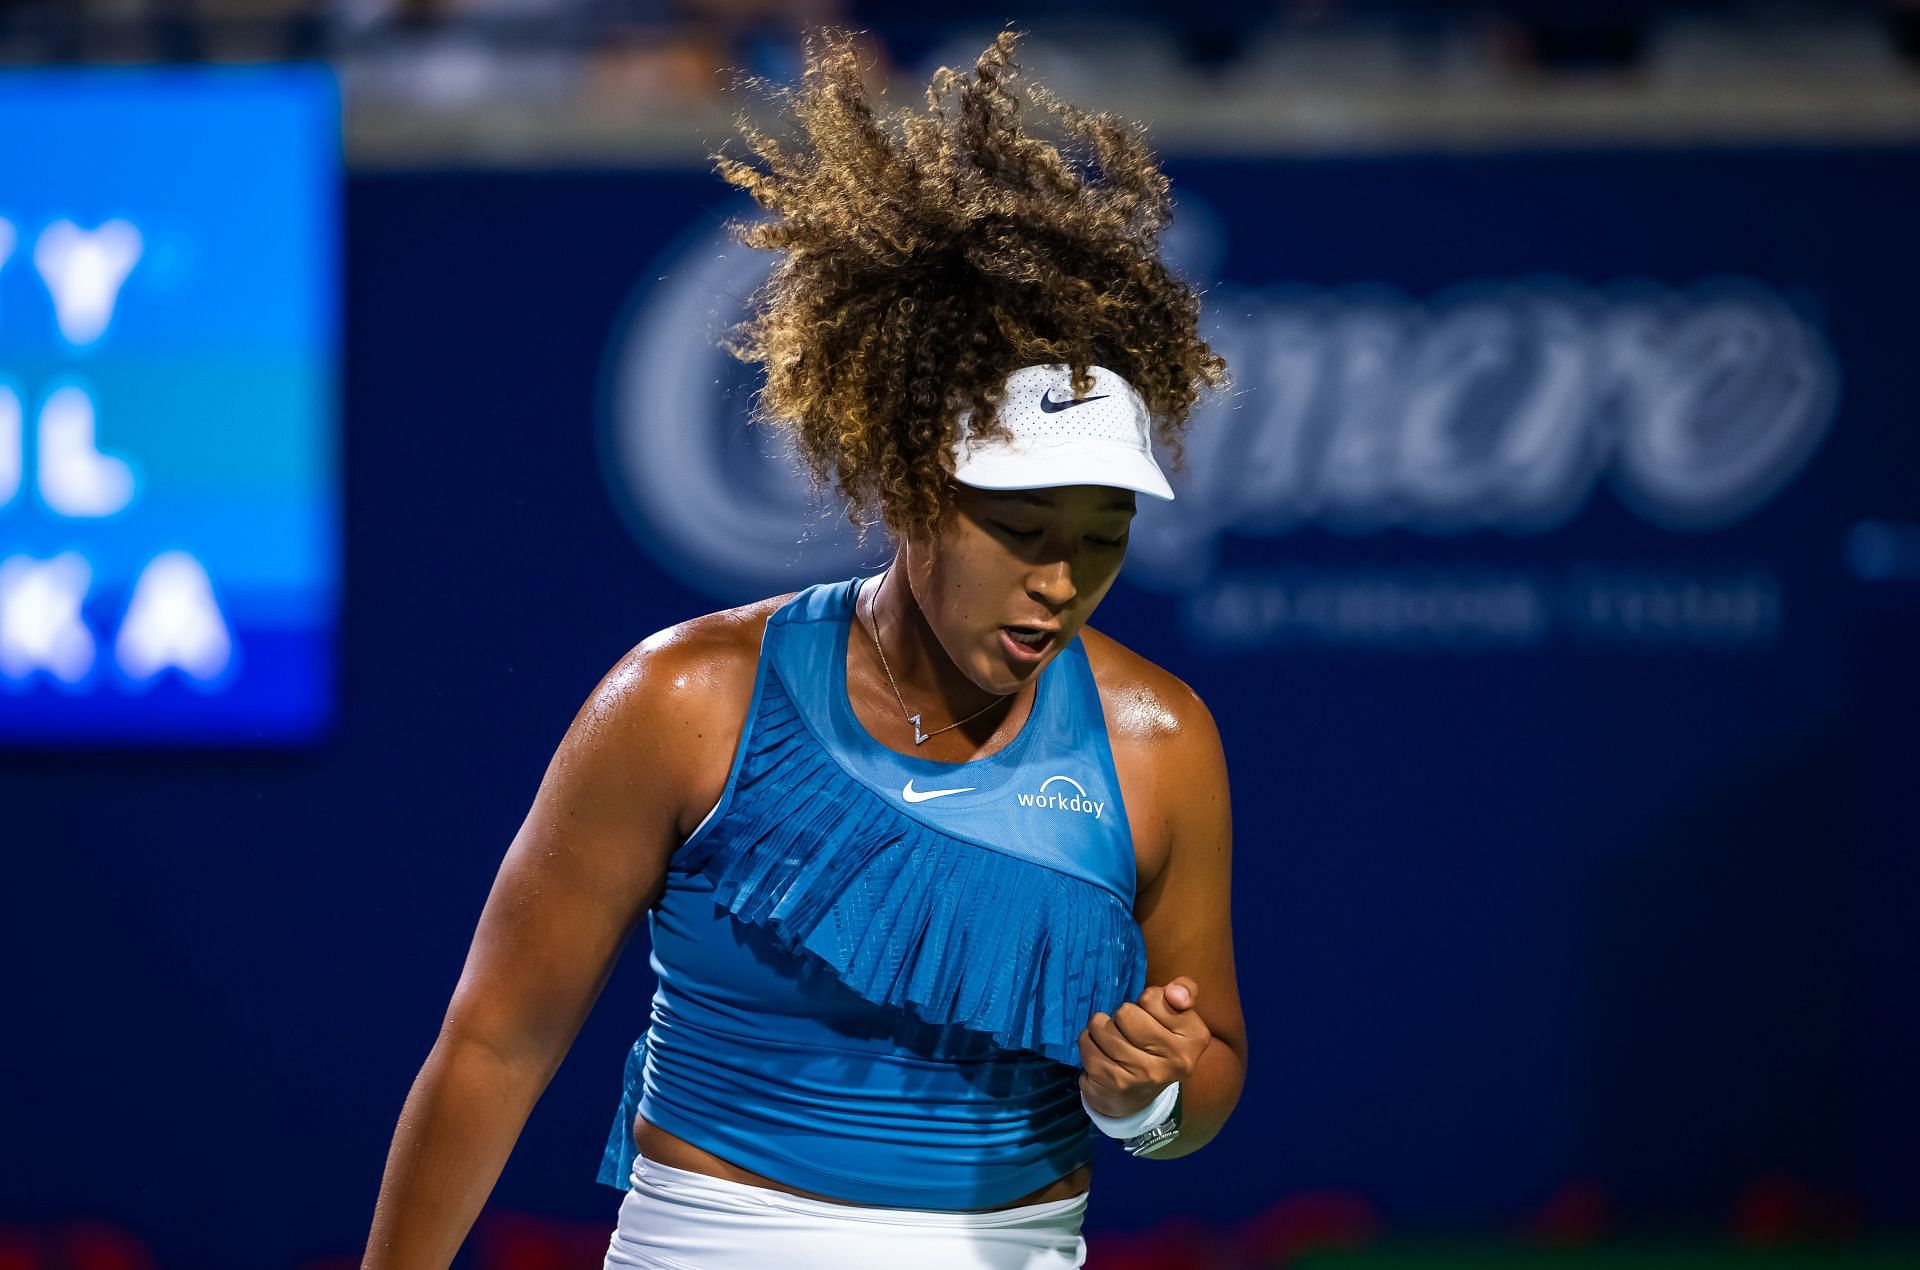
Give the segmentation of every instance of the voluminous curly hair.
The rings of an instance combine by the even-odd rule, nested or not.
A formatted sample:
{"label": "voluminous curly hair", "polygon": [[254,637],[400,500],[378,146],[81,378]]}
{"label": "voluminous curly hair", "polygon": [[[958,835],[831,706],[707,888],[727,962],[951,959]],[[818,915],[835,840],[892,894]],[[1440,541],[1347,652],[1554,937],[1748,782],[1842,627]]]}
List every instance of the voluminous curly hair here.
{"label": "voluminous curly hair", "polygon": [[790,126],[779,139],[741,119],[740,127],[754,162],[715,155],[719,173],[772,214],[732,226],[740,241],[781,255],[728,346],[736,357],[765,366],[756,419],[787,429],[817,488],[832,483],[863,530],[875,508],[890,531],[938,531],[950,487],[959,417],[971,409],[978,434],[1007,436],[996,416],[998,388],[1011,371],[1038,363],[1071,365],[1076,393],[1089,391],[1092,364],[1115,370],[1140,391],[1172,467],[1180,466],[1180,436],[1200,392],[1225,383],[1225,364],[1196,333],[1200,297],[1158,259],[1158,237],[1171,215],[1169,188],[1139,127],[1109,114],[1078,111],[1029,81],[1023,96],[1058,128],[1059,143],[1028,133],[1014,89],[1016,33],[1002,32],[968,75],[942,67],[926,91],[926,108],[878,116],[869,101],[852,35],[831,29],[808,37],[803,79],[796,89],[773,90]]}

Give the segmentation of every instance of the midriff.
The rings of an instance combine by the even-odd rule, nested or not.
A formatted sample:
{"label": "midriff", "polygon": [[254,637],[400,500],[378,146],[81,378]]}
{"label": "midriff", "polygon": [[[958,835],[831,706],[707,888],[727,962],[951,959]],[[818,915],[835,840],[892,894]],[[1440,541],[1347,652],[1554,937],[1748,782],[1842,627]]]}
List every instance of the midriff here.
{"label": "midriff", "polygon": [[[761,1187],[822,1201],[848,1205],[850,1201],[788,1185],[736,1165],[675,1135],[637,1115],[634,1127],[635,1142],[640,1154],[665,1166],[699,1173],[746,1185]],[[1002,1204],[980,1209],[954,1211],[990,1211],[1069,1198],[1087,1191],[1090,1185],[1091,1164],[1083,1164],[1067,1174],[1025,1195]]]}

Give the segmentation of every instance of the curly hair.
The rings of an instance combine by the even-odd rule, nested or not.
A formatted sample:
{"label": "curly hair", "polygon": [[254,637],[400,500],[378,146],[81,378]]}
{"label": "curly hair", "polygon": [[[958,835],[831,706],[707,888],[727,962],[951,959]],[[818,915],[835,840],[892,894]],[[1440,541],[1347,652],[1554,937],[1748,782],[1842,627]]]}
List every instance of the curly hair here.
{"label": "curly hair", "polygon": [[1058,144],[1027,131],[1014,90],[1016,32],[1002,32],[968,75],[941,67],[926,90],[926,108],[878,116],[869,102],[852,34],[829,29],[808,36],[804,75],[797,89],[771,89],[791,125],[781,140],[741,119],[739,127],[755,162],[714,155],[720,176],[749,193],[771,216],[734,222],[733,233],[747,245],[781,254],[727,346],[735,356],[765,367],[754,417],[787,430],[817,489],[833,483],[863,533],[875,508],[890,531],[938,531],[952,479],[954,442],[962,413],[971,410],[976,434],[1007,437],[997,415],[999,385],[1012,371],[1031,364],[1069,364],[1077,393],[1090,389],[1089,366],[1102,365],[1125,377],[1142,395],[1172,467],[1181,465],[1180,438],[1199,393],[1225,383],[1225,364],[1197,334],[1199,296],[1158,259],[1158,237],[1172,214],[1169,188],[1139,127],[1109,114],[1082,112],[1028,81],[1023,94],[1064,134]]}

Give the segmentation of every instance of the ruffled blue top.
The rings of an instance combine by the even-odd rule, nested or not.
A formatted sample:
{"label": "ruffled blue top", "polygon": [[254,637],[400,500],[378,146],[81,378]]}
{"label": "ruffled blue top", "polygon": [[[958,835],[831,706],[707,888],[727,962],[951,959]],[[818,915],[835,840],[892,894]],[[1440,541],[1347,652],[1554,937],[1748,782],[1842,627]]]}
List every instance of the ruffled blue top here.
{"label": "ruffled blue top", "polygon": [[789,1185],[858,1204],[979,1209],[1013,1201],[1088,1161],[1092,1129],[1078,1098],[1078,1035],[1090,1017],[1136,997],[1145,985],[1145,946],[1133,916],[1134,852],[1095,682],[1077,636],[1041,670],[1030,715],[1013,741],[988,757],[956,765],[894,752],[868,734],[849,704],[844,667],[859,578],[806,588],[768,619],[746,722],[721,799],[670,861],[663,896],[648,916],[657,986],[648,1027],[628,1055],[623,1094],[598,1179],[625,1190],[634,1157],[634,1113],[727,1160]]}

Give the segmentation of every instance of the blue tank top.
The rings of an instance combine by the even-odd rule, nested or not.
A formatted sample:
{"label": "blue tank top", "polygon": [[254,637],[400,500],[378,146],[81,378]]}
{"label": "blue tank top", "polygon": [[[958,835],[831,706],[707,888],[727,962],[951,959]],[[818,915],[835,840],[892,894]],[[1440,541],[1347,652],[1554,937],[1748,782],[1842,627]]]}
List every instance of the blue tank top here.
{"label": "blue tank top", "polygon": [[876,742],[852,712],[844,670],[859,578],[804,589],[767,620],[746,721],[721,798],[669,862],[663,895],[648,916],[657,986],[648,1027],[628,1055],[623,1096],[598,1179],[624,1191],[634,1158],[633,1113],[735,1164],[789,1185],[858,1204],[952,1209],[993,1207],[1021,1197],[1089,1160],[1092,1128],[1079,1101],[1077,1037],[1092,1015],[1137,997],[1145,982],[1145,946],[1133,915],[1135,856],[1093,674],[1077,636],[1041,670],[1029,716],[1012,742],[988,757],[954,764],[900,754]]}

